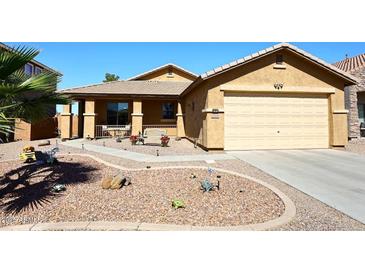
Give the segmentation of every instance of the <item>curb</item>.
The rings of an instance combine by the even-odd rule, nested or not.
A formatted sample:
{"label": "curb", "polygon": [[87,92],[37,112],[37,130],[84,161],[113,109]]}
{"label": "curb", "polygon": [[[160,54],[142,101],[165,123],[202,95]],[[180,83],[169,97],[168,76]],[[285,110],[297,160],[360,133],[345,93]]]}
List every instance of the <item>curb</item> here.
{"label": "curb", "polygon": [[[120,231],[125,230],[148,231],[226,231],[241,231],[264,230],[271,229],[278,226],[283,225],[291,221],[296,216],[296,208],[292,200],[284,193],[275,187],[261,180],[240,173],[219,168],[215,168],[215,170],[244,178],[262,185],[276,194],[282,201],[285,207],[285,211],[280,217],[263,223],[235,226],[197,226],[185,225],[163,224],[155,224],[139,222],[111,222],[97,221],[75,222],[41,223],[0,227],[0,231],[45,231],[49,230],[68,231],[77,231],[81,230],[94,231]],[[99,158],[93,155],[87,154],[82,154],[72,153],[70,154],[60,154],[60,156],[86,156],[94,160],[107,166],[121,170],[134,171],[138,171],[147,170],[146,168],[128,168],[113,164]],[[165,167],[152,167],[148,170],[171,169],[184,169],[188,168],[195,169],[206,169],[206,166],[167,166]]]}

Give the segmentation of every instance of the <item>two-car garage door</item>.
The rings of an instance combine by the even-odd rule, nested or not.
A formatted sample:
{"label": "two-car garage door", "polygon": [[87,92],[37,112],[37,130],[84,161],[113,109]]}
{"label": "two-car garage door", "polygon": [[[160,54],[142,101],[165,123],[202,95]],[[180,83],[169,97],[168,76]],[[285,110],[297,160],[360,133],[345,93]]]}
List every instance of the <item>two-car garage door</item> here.
{"label": "two-car garage door", "polygon": [[226,150],[276,149],[329,148],[328,112],[328,101],[327,96],[323,95],[314,96],[268,95],[241,95],[225,93],[224,104],[225,116],[224,141]]}

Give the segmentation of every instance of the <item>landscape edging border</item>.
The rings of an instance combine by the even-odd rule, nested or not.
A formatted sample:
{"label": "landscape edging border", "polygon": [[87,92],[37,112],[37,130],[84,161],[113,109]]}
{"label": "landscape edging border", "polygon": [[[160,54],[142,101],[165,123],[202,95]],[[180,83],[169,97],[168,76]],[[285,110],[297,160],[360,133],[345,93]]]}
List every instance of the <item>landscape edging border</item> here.
{"label": "landscape edging border", "polygon": [[[155,224],[139,222],[106,222],[100,221],[70,222],[46,223],[41,223],[9,226],[1,227],[0,230],[5,231],[23,230],[30,231],[57,230],[69,231],[78,230],[128,230],[151,231],[181,231],[185,230],[206,231],[236,231],[259,230],[267,230],[290,222],[296,216],[296,208],[294,202],[285,194],[280,190],[268,183],[250,176],[229,170],[218,168],[214,168],[215,170],[244,178],[262,185],[272,191],[281,199],[285,206],[284,213],[278,218],[261,223],[235,226],[199,226],[185,225],[163,224]],[[139,171],[146,170],[146,168],[128,168],[113,164],[90,154],[71,153],[69,154],[60,154],[60,156],[86,156],[98,162],[107,166],[121,170],[132,171]],[[164,167],[152,167],[147,170],[172,169],[206,169],[206,166],[168,166]]]}

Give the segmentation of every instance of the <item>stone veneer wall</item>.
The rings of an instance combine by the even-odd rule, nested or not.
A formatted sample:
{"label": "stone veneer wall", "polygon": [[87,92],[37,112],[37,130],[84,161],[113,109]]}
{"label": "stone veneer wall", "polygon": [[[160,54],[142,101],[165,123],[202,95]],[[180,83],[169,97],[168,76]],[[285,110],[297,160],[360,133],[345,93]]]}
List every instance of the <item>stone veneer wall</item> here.
{"label": "stone veneer wall", "polygon": [[357,92],[365,92],[365,67],[359,69],[349,72],[351,74],[359,79],[360,81],[358,85],[349,86],[345,88],[345,106],[347,110],[349,110],[348,118],[349,134],[349,139],[360,138],[360,124],[358,116],[357,97]]}

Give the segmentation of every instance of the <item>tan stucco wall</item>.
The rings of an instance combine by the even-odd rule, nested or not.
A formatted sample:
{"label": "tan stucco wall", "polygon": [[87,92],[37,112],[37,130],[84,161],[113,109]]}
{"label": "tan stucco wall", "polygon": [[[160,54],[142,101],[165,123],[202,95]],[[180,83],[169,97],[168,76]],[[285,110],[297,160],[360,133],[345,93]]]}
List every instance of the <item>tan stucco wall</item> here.
{"label": "tan stucco wall", "polygon": [[95,127],[97,118],[96,107],[96,102],[94,99],[90,98],[85,100],[85,113],[83,114],[84,124],[84,131],[83,136],[86,138],[95,138]]}
{"label": "tan stucco wall", "polygon": [[195,80],[196,77],[190,75],[174,68],[172,70],[172,75],[168,75],[168,70],[167,68],[152,73],[144,76],[140,78],[137,79],[140,80],[147,80],[166,81],[184,81],[188,80],[191,81]]}
{"label": "tan stucco wall", "polygon": [[24,121],[18,118],[15,120],[14,139],[15,140],[27,140],[27,141],[31,139],[31,124]]}
{"label": "tan stucco wall", "polygon": [[71,108],[72,108],[70,104],[63,106],[63,111],[61,114],[61,123],[60,127],[61,133],[61,138],[66,139],[68,139],[72,137],[71,135],[72,127],[72,117]]}
{"label": "tan stucco wall", "polygon": [[181,137],[185,137],[185,125],[183,109],[181,102],[182,101],[178,101],[177,104],[176,122],[176,136]]}
{"label": "tan stucco wall", "polygon": [[29,123],[17,118],[15,121],[14,140],[24,140],[29,141],[49,138],[53,138],[57,136],[56,129],[58,126],[58,119],[55,117],[48,117],[36,123]]}
{"label": "tan stucco wall", "polygon": [[72,118],[72,129],[71,136],[74,137],[78,137],[79,133],[79,116],[77,115],[73,115]]}
{"label": "tan stucco wall", "polygon": [[166,120],[162,119],[162,104],[165,103],[174,103],[175,107],[175,113],[177,113],[177,101],[175,100],[143,100],[142,104],[143,122],[144,125],[161,125],[166,124],[170,125],[176,123],[176,116],[174,119],[170,120]]}
{"label": "tan stucco wall", "polygon": [[193,140],[196,139],[199,144],[206,146],[206,139],[203,135],[203,132],[207,133],[205,129],[206,127],[206,117],[205,113],[202,113],[202,109],[206,108],[207,100],[207,91],[206,86],[207,85],[203,84],[193,90],[182,98],[182,104],[184,116],[185,124],[185,133],[187,137]]}
{"label": "tan stucco wall", "polygon": [[[207,80],[187,94],[184,98],[186,120],[191,122],[187,123],[185,130],[188,137],[193,138],[199,138],[199,143],[209,149],[224,149],[224,112],[214,115],[214,119],[212,119],[212,114],[208,112],[207,114],[201,113],[203,109],[210,109],[215,108],[224,110],[224,93],[221,89],[221,85],[248,86],[257,87],[261,86],[273,87],[274,83],[284,83],[284,87],[281,93],[285,92],[285,87],[305,87],[308,89],[322,88],[333,89],[336,93],[329,95],[329,117],[330,121],[329,126],[330,145],[337,146],[344,146],[347,142],[347,125],[346,114],[341,113],[335,114],[332,112],[337,111],[344,110],[344,81],[329,72],[298,56],[286,50],[280,52],[284,58],[285,69],[275,69],[274,66],[276,58],[276,54],[269,55],[244,66],[226,72]],[[195,111],[193,112],[189,106],[195,100]]]}

